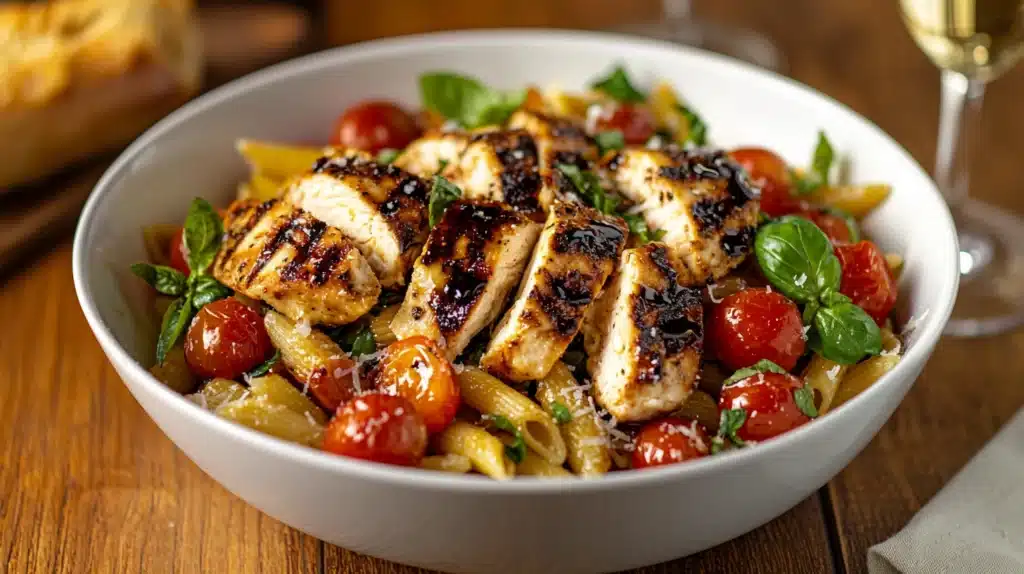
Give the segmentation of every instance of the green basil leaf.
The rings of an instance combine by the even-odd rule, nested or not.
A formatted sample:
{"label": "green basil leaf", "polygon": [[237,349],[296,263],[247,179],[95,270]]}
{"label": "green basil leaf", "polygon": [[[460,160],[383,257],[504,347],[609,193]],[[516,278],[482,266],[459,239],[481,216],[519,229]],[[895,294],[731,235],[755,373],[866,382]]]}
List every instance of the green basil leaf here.
{"label": "green basil leaf", "polygon": [[637,214],[619,213],[620,217],[625,221],[629,229],[630,233],[636,237],[638,243],[642,245],[654,241],[660,240],[665,234],[665,230],[653,230],[649,228],[645,220],[641,215]]}
{"label": "green basil leaf", "polygon": [[811,221],[800,217],[786,216],[760,227],[755,239],[755,254],[763,272],[773,286],[795,301],[805,303],[816,299],[826,289],[838,289],[841,277],[841,266],[833,252],[832,245],[827,236]]}
{"label": "green basil leaf", "polygon": [[806,325],[812,325],[814,317],[820,307],[820,303],[816,300],[810,300],[805,305],[802,315],[802,322]]}
{"label": "green basil leaf", "polygon": [[836,305],[821,308],[814,317],[814,325],[816,333],[815,345],[819,353],[825,358],[844,365],[854,364],[867,355],[876,355],[881,352],[882,345],[880,329],[872,318],[859,307],[849,302],[843,302]]}
{"label": "green basil leaf", "polygon": [[555,167],[572,182],[578,194],[585,202],[601,212],[607,214],[614,214],[619,202],[617,197],[607,194],[601,186],[598,178],[593,172],[585,171],[574,165],[558,163]]}
{"label": "green basil leaf", "polygon": [[794,391],[794,400],[801,412],[810,418],[815,418],[819,415],[817,409],[814,403],[813,391],[806,385]]}
{"label": "green basil leaf", "polygon": [[515,425],[505,417],[501,415],[492,415],[489,420],[495,428],[512,434],[514,438],[514,442],[510,445],[506,445],[504,450],[507,457],[518,465],[525,458],[526,452],[526,446],[521,433]]}
{"label": "green basil leaf", "polygon": [[623,133],[619,130],[610,130],[597,133],[594,138],[600,154],[604,155],[606,151],[619,150],[625,147],[625,143]]}
{"label": "green basil leaf", "polygon": [[376,352],[376,340],[373,332],[368,326],[364,326],[356,335],[352,342],[351,349],[351,355],[356,358]]}
{"label": "green basil leaf", "polygon": [[572,421],[572,415],[568,408],[562,403],[557,401],[552,403],[551,408],[553,416],[558,424],[566,424]]}
{"label": "green basil leaf", "polygon": [[821,303],[825,306],[835,306],[844,303],[850,303],[851,299],[847,296],[839,292],[832,289],[826,289],[821,296]]}
{"label": "green basil leaf", "polygon": [[401,153],[401,150],[390,148],[384,148],[378,152],[376,159],[377,163],[386,165],[394,162]]}
{"label": "green basil leaf", "polygon": [[691,109],[681,104],[677,104],[678,109],[686,119],[689,127],[688,132],[687,141],[692,142],[695,146],[700,147],[706,145],[707,141],[707,126],[701,117]]}
{"label": "green basil leaf", "polygon": [[434,227],[442,217],[449,205],[461,197],[462,193],[461,189],[440,175],[434,175],[429,204],[429,226]]}
{"label": "green basil leaf", "polygon": [[173,296],[178,296],[184,293],[186,285],[186,278],[184,274],[177,270],[170,267],[145,263],[137,263],[131,265],[131,271],[149,284],[157,291],[162,294]]}
{"label": "green basil leaf", "polygon": [[164,314],[156,348],[156,356],[157,364],[161,364],[165,361],[167,352],[176,344],[183,334],[195,312],[190,293],[173,301]]}
{"label": "green basil leaf", "polygon": [[194,274],[189,277],[189,285],[194,307],[197,311],[209,303],[232,296],[233,292],[230,288],[220,283],[212,276],[206,275]]}
{"label": "green basil leaf", "polygon": [[470,129],[486,125],[503,124],[513,112],[521,106],[526,96],[526,90],[502,91],[491,89],[474,78],[446,72],[427,73],[420,77],[419,83],[422,101],[425,107],[438,113],[448,119],[456,121],[464,127]]}
{"label": "green basil leaf", "polygon": [[274,364],[278,362],[280,358],[280,350],[275,350],[274,354],[268,359],[245,374],[245,377],[248,379],[260,377],[266,375]]}
{"label": "green basil leaf", "polygon": [[784,374],[788,372],[777,364],[767,359],[762,359],[750,367],[743,368],[738,370],[724,381],[722,385],[727,386],[734,384],[744,379],[757,374],[767,372]]}
{"label": "green basil leaf", "polygon": [[609,76],[595,81],[591,84],[592,88],[603,93],[620,102],[644,102],[646,99],[646,95],[634,88],[625,70],[622,66],[616,66]]}
{"label": "green basil leaf", "polygon": [[746,445],[745,441],[735,434],[743,425],[747,419],[747,415],[746,411],[740,408],[722,410],[720,414],[720,421],[718,433],[712,442],[712,453],[715,454],[721,451],[725,446],[725,439],[738,448]]}
{"label": "green basil leaf", "polygon": [[210,204],[202,198],[195,198],[190,206],[188,214],[185,221],[183,234],[188,266],[192,273],[199,274],[204,273],[214,259],[219,248],[223,233],[223,227],[222,220]]}
{"label": "green basil leaf", "polygon": [[811,170],[816,176],[823,186],[829,182],[829,174],[834,161],[834,150],[824,131],[819,130],[818,135],[818,140],[812,157]]}

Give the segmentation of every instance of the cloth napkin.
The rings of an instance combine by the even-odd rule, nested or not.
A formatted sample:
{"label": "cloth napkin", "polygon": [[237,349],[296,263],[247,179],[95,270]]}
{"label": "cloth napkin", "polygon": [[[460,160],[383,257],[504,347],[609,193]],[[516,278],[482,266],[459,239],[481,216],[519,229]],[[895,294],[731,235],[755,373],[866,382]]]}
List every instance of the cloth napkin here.
{"label": "cloth napkin", "polygon": [[868,553],[869,574],[979,574],[1024,573],[1024,410],[1020,410],[1000,431],[902,530],[889,539],[871,548]]}

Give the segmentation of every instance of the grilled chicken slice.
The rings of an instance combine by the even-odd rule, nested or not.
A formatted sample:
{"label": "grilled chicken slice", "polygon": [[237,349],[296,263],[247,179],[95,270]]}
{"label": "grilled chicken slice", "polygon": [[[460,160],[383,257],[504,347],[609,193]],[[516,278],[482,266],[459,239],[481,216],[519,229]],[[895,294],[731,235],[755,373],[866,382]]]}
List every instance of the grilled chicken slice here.
{"label": "grilled chicken slice", "polygon": [[587,315],[583,326],[584,342],[596,401],[620,421],[643,421],[679,408],[693,390],[699,373],[703,341],[702,320],[702,288],[693,286],[692,277],[680,277],[665,244],[651,243],[642,247],[625,250],[611,284]]}
{"label": "grilled chicken slice", "polygon": [[657,150],[638,148],[627,149],[606,159],[604,167],[620,193],[638,205],[648,226],[666,232],[662,239],[698,282],[720,279],[743,261],[751,249],[756,230],[759,207],[755,192],[741,168],[721,152],[686,151],[673,147]]}
{"label": "grilled chicken slice", "polygon": [[513,113],[509,121],[509,129],[523,129],[532,136],[537,149],[540,173],[544,188],[541,196],[563,199],[574,196],[576,191],[573,185],[557,168],[557,164],[569,164],[586,171],[598,157],[598,149],[593,139],[589,137],[582,126],[569,119],[551,116],[534,111],[521,109]]}
{"label": "grilled chicken slice", "polygon": [[472,136],[465,132],[448,132],[434,131],[415,140],[402,151],[394,163],[397,167],[424,178],[430,177],[439,172],[444,164],[451,164],[456,162],[468,145]]}
{"label": "grilled chicken slice", "polygon": [[496,375],[514,381],[536,380],[546,375],[578,332],[586,310],[597,298],[608,277],[614,269],[624,246],[628,231],[622,219],[601,214],[595,210],[578,204],[557,202],[550,212],[512,307],[504,317],[481,360],[481,366]]}
{"label": "grilled chicken slice", "polygon": [[212,267],[214,277],[237,292],[261,300],[297,323],[338,325],[353,322],[368,311],[376,302],[381,290],[380,285],[367,261],[351,241],[338,230],[284,201],[276,199],[262,203],[251,201],[237,201],[229,207],[226,222],[226,235]]}
{"label": "grilled chicken slice", "polygon": [[443,217],[431,231],[423,251],[415,265],[410,285],[402,305],[391,325],[393,331],[400,339],[421,334],[439,343],[449,360],[456,358],[475,335],[496,319],[502,308],[507,295],[519,280],[542,226],[499,203],[476,203],[457,201],[449,206]]}
{"label": "grilled chicken slice", "polygon": [[427,211],[428,185],[424,180],[392,165],[381,165],[361,152],[353,152],[320,158],[310,173],[294,181],[285,192],[285,199],[340,231],[352,240],[367,260],[384,288],[403,286],[429,230]]}
{"label": "grilled chicken slice", "polygon": [[517,211],[542,221],[552,201],[551,190],[544,188],[540,173],[538,153],[532,137],[525,130],[490,131],[474,134],[465,150],[456,162],[448,164],[442,175],[461,188],[467,199],[504,202]]}

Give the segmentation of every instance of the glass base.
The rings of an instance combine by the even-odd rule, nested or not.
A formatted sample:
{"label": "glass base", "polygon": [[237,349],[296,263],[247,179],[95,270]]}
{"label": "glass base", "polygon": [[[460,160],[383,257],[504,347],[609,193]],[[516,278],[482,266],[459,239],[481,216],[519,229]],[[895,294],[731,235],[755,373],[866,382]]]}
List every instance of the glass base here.
{"label": "glass base", "polygon": [[945,333],[952,336],[975,337],[1002,333],[1024,325],[1024,219],[995,207],[971,199],[953,211],[959,234],[961,279],[957,301]]}
{"label": "glass base", "polygon": [[783,56],[769,39],[755,32],[739,28],[725,26],[706,20],[690,18],[667,18],[660,21],[643,22],[625,26],[616,30],[621,32],[684,44],[730,56],[772,70],[781,71],[785,64]]}

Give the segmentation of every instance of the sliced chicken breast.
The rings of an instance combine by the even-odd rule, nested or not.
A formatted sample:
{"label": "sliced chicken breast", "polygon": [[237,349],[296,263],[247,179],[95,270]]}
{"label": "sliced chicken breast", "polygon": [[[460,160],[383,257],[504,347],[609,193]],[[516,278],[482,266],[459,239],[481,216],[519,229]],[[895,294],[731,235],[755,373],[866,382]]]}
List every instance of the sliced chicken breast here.
{"label": "sliced chicken breast", "polygon": [[381,291],[380,285],[369,264],[352,242],[337,229],[284,201],[276,199],[262,203],[251,201],[237,201],[230,206],[227,214],[225,238],[212,267],[214,277],[237,292],[263,301],[292,320],[309,324],[341,325],[355,321],[374,305]]}
{"label": "sliced chicken breast", "polygon": [[575,196],[576,191],[573,185],[557,168],[557,164],[569,164],[587,171],[598,158],[598,149],[592,138],[588,136],[583,126],[569,119],[552,116],[529,110],[518,110],[509,119],[509,129],[523,129],[533,137],[538,153],[540,175],[545,189],[541,197],[553,197],[563,199]]}
{"label": "sliced chicken breast", "polygon": [[481,365],[495,375],[514,381],[536,380],[546,375],[562,355],[579,330],[586,310],[598,297],[608,277],[614,269],[625,244],[628,231],[621,218],[604,215],[591,208],[577,204],[558,202],[552,208],[533,253],[528,270],[521,283],[512,308],[506,313],[481,360]]}
{"label": "sliced chicken breast", "polygon": [[756,192],[747,179],[743,170],[722,152],[684,151],[674,146],[659,150],[627,149],[606,159],[603,166],[621,194],[637,205],[650,228],[665,231],[662,240],[698,281],[717,280],[735,268],[750,253],[756,230],[759,207]]}
{"label": "sliced chicken breast", "polygon": [[447,132],[435,131],[415,140],[400,153],[394,164],[398,167],[421,177],[428,178],[439,172],[443,165],[456,162],[468,145],[472,136],[465,132]]}
{"label": "sliced chicken breast", "polygon": [[474,336],[494,321],[502,310],[507,295],[518,282],[542,226],[500,203],[477,203],[458,201],[451,205],[429,235],[422,253],[414,266],[411,282],[402,305],[391,325],[393,332],[401,339],[421,334],[439,343],[449,360],[455,359]]}
{"label": "sliced chicken breast", "polygon": [[582,328],[595,400],[620,421],[643,421],[679,408],[695,387],[700,368],[703,339],[702,289],[694,284],[691,277],[680,277],[667,246],[659,243],[651,243],[642,247],[625,250],[611,284],[588,314]]}
{"label": "sliced chicken breast", "polygon": [[448,164],[441,174],[460,187],[467,199],[504,202],[515,210],[542,221],[553,198],[551,192],[542,185],[537,147],[529,133],[522,130],[492,131],[474,134],[465,150],[456,162]]}
{"label": "sliced chicken breast", "polygon": [[320,158],[310,173],[295,180],[285,192],[285,199],[340,231],[351,239],[366,258],[384,288],[404,285],[429,230],[427,211],[429,187],[426,181],[393,165],[382,165],[360,152],[342,154]]}

